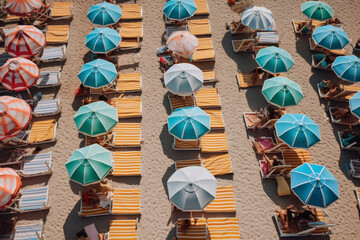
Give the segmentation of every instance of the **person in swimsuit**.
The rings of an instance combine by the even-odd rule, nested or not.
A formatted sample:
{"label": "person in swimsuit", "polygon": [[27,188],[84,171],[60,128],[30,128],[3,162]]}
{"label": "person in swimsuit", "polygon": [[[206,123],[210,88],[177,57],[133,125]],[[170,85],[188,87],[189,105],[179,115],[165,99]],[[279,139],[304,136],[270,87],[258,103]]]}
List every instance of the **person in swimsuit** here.
{"label": "person in swimsuit", "polygon": [[264,153],[263,152],[263,157],[266,162],[267,171],[264,172],[264,174],[266,174],[272,171],[273,167],[276,166],[282,165],[282,164],[279,160],[278,162],[278,158],[275,154],[272,158],[272,160]]}
{"label": "person in swimsuit", "polygon": [[87,204],[93,205],[93,207],[96,207],[99,203],[100,201],[98,196],[96,192],[97,192],[95,188],[92,188],[88,186],[85,192],[83,193],[82,198],[83,202]]}
{"label": "person in swimsuit", "polygon": [[335,111],[332,112],[331,115],[338,119],[345,118],[349,116],[350,115],[351,117],[351,113],[349,107],[345,108],[340,108],[342,107],[335,106],[334,109]]}

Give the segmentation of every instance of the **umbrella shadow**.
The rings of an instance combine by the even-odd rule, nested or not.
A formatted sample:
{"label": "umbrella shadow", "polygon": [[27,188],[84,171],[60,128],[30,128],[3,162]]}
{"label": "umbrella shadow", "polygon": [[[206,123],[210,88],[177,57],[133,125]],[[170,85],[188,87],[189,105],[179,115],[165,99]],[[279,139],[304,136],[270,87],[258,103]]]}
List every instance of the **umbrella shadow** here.
{"label": "umbrella shadow", "polygon": [[331,80],[332,83],[336,84],[340,81],[332,71],[328,71],[324,70],[316,69],[313,68],[313,73],[309,79],[309,82],[313,88],[316,93],[318,91],[317,86],[317,84],[321,82],[323,80]]}
{"label": "umbrella shadow", "polygon": [[172,231],[170,231],[165,239],[168,240],[173,240],[176,236],[176,228],[175,227],[170,230]]}
{"label": "umbrella shadow", "polygon": [[296,42],[296,51],[310,66],[311,64],[312,56],[314,53],[310,51],[309,42],[309,38],[298,38]]}
{"label": "umbrella shadow", "polygon": [[261,89],[261,87],[256,87],[247,89],[245,96],[247,100],[248,105],[252,111],[254,111],[258,110],[262,107],[263,108],[267,106],[268,104],[268,103],[265,98],[262,94]]}

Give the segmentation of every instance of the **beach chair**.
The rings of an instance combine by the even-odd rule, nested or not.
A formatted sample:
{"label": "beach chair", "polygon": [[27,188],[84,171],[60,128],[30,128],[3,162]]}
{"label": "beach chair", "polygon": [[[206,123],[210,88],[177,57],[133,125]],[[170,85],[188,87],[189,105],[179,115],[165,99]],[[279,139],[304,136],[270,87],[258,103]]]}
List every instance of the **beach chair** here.
{"label": "beach chair", "polygon": [[260,137],[258,138],[254,138],[253,140],[253,144],[257,154],[262,154],[262,152],[267,153],[271,153],[278,152],[290,149],[286,144],[281,142],[279,143],[274,142],[272,138],[273,137]]}
{"label": "beach chair", "polygon": [[208,205],[205,207],[204,211],[207,213],[218,213],[231,212],[235,212],[236,210],[235,204],[233,186],[228,186],[230,187],[218,187],[216,191],[216,196],[214,200]]}
{"label": "beach chair", "polygon": [[72,19],[73,17],[72,10],[72,6],[73,6],[72,2],[53,2],[51,10],[50,15],[51,20],[57,20]]}
{"label": "beach chair", "polygon": [[43,230],[44,224],[42,220],[41,222],[28,224],[24,224],[20,225],[16,224],[15,228],[10,236],[0,236],[0,239],[5,240],[19,240],[32,239],[41,240],[45,239],[45,237],[43,233]]}
{"label": "beach chair", "polygon": [[252,47],[255,43],[256,39],[243,39],[241,40],[232,40],[232,44],[234,52],[253,52],[253,48]]}
{"label": "beach chair", "polygon": [[112,197],[113,201],[112,206],[112,214],[115,215],[138,215],[140,214],[141,202],[141,190],[139,189],[116,189],[113,191],[113,195]]}
{"label": "beach chair", "polygon": [[289,165],[292,166],[286,169],[288,170],[284,173],[288,175],[289,175],[291,171],[304,163],[311,163],[311,158],[310,154],[307,150],[301,149],[290,149],[288,150],[282,151],[282,157],[284,161],[285,165]]}
{"label": "beach chair", "polygon": [[355,178],[360,178],[360,160],[358,159],[351,159],[349,163],[350,170],[349,171],[350,175]]}
{"label": "beach chair", "polygon": [[355,192],[357,200],[358,207],[360,207],[360,187],[356,187],[355,190]]}
{"label": "beach chair", "polygon": [[200,140],[190,141],[182,141],[174,137],[174,141],[172,146],[174,150],[200,150],[201,146]]}
{"label": "beach chair", "polygon": [[222,152],[226,152],[228,151],[228,147],[226,135],[225,133],[208,133],[201,137],[201,152],[206,153]]}
{"label": "beach chair", "polygon": [[200,62],[215,61],[215,53],[214,49],[204,49],[202,50],[198,50],[193,53],[191,57],[190,62]]}
{"label": "beach chair", "polygon": [[254,38],[258,41],[255,42],[259,45],[278,45],[279,43],[279,37],[277,32],[276,31],[272,32],[264,31],[266,32],[256,32],[256,37]]}
{"label": "beach chair", "polygon": [[221,103],[217,88],[201,88],[195,95],[195,97],[196,105],[201,108],[221,108]]}
{"label": "beach chair", "polygon": [[255,31],[250,28],[242,24],[241,21],[237,22],[233,21],[234,22],[228,23],[226,24],[229,29],[229,32],[232,34],[237,34],[250,33]]}
{"label": "beach chair", "polygon": [[46,43],[47,45],[52,44],[63,44],[68,43],[69,35],[69,25],[48,25],[46,29]]}
{"label": "beach chair", "polygon": [[[323,53],[327,50],[323,48],[320,46],[316,45],[313,39],[311,38],[309,38],[309,42],[310,48],[311,51]],[[340,56],[345,55],[345,49],[340,49],[342,50],[330,50],[330,54],[335,55],[336,55]]]}
{"label": "beach chair", "polygon": [[261,78],[257,78],[254,82],[253,78],[253,74],[255,73],[243,74],[245,73],[238,73],[236,76],[237,81],[239,88],[246,88],[262,86],[265,80],[266,79]]}
{"label": "beach chair", "polygon": [[190,221],[190,226],[189,226],[184,230],[182,226],[185,219],[178,219],[175,226],[177,240],[195,239],[198,240],[207,240],[207,226],[206,219],[204,218],[191,218]]}
{"label": "beach chair", "polygon": [[208,239],[215,240],[240,240],[240,234],[239,223],[237,218],[208,218],[207,221]]}
{"label": "beach chair", "polygon": [[119,118],[134,118],[141,117],[142,108],[141,97],[135,97],[131,98],[112,98],[111,101],[111,105],[116,106]]}
{"label": "beach chair", "polygon": [[[313,30],[309,28],[310,26],[309,27],[310,20],[302,21],[297,21],[293,20],[292,23],[293,29],[295,34],[299,34],[301,35],[308,34],[312,34],[313,32]],[[313,20],[312,21],[312,25],[314,28],[317,27],[325,25],[325,21]],[[301,27],[301,30],[299,27],[300,24],[302,24],[305,23],[305,25]]]}
{"label": "beach chair", "polygon": [[333,107],[329,106],[328,108],[330,119],[331,122],[334,123],[343,125],[352,126],[358,125],[360,124],[360,120],[352,114],[349,112],[345,117],[341,118],[337,118],[331,114],[335,112],[335,107]]}
{"label": "beach chair", "polygon": [[209,19],[193,19],[195,20],[190,20],[188,24],[190,33],[191,33],[196,36],[200,36],[211,35],[211,30],[210,23]]}
{"label": "beach chair", "polygon": [[210,119],[210,126],[211,130],[224,129],[224,123],[223,116],[221,110],[215,109],[204,109],[204,110],[208,115],[209,113]]}
{"label": "beach chair", "polygon": [[197,9],[194,15],[196,16],[203,15],[209,15],[209,9],[208,5],[207,0],[194,0],[194,1],[196,5]]}
{"label": "beach chair", "polygon": [[0,21],[6,24],[14,23],[18,23],[20,20],[21,16],[12,15],[6,12],[4,12],[0,18]]}
{"label": "beach chair", "polygon": [[111,220],[109,226],[109,231],[106,235],[106,239],[109,240],[120,240],[118,239],[125,240],[137,240],[138,238],[137,227],[138,223],[138,219],[126,219],[124,220]]}
{"label": "beach chair", "polygon": [[264,178],[275,178],[279,176],[290,177],[288,174],[288,169],[291,168],[291,165],[286,165],[285,161],[283,160],[277,160],[282,163],[280,164],[282,165],[274,166],[273,166],[271,171],[267,172],[264,172],[264,163],[265,165],[267,164],[266,160],[259,160],[260,173],[263,179]]}
{"label": "beach chair", "polygon": [[114,158],[112,174],[114,176],[140,176],[141,174],[141,151],[117,151],[113,152],[113,160]]}
{"label": "beach chair", "polygon": [[359,134],[354,133],[356,134],[354,135],[357,135],[354,140],[354,141],[349,144],[346,146],[344,145],[343,140],[342,134],[341,131],[338,131],[337,134],[339,140],[340,148],[343,149],[353,151],[360,151],[360,143],[356,140],[359,139]]}
{"label": "beach chair", "polygon": [[43,51],[39,57],[38,55],[35,59],[35,62],[36,60],[38,65],[39,63],[40,62],[46,62],[44,63],[53,62],[64,61],[66,58],[66,45],[62,45],[62,46],[48,48],[44,48]]}
{"label": "beach chair", "polygon": [[61,113],[60,100],[61,99],[54,99],[50,100],[42,100],[38,102],[37,103],[34,109],[32,114],[37,117],[45,116],[54,115]]}
{"label": "beach chair", "polygon": [[[95,208],[92,204],[87,204],[81,199],[80,200],[80,210],[78,213],[79,216],[84,217],[90,217],[97,216],[110,215],[111,213],[112,202],[108,205],[103,208],[99,203]],[[80,192],[80,197],[81,197],[81,193]]]}
{"label": "beach chair", "polygon": [[168,38],[173,32],[178,31],[189,31],[189,26],[187,25],[183,26],[179,25],[181,26],[167,26],[165,30],[165,34]]}
{"label": "beach chair", "polygon": [[111,146],[116,147],[140,147],[141,141],[141,124],[139,123],[118,123],[115,128],[114,132],[113,141]]}
{"label": "beach chair", "polygon": [[123,38],[119,44],[119,50],[128,50],[139,49],[141,48],[140,37],[135,37],[137,38]]}
{"label": "beach chair", "polygon": [[124,22],[120,23],[120,36],[123,38],[142,38],[143,36],[143,27],[142,22]]}
{"label": "beach chair", "polygon": [[[247,129],[255,129],[255,124],[262,120],[258,117],[260,113],[256,112],[244,112],[243,115],[244,120],[246,128]],[[260,129],[273,129],[273,128],[275,124],[278,119],[269,119],[268,121],[257,127]]]}
{"label": "beach chair", "polygon": [[203,78],[204,84],[209,83],[215,83],[219,81],[216,78],[215,72],[214,70],[206,69],[202,69],[203,73]]}
{"label": "beach chair", "polygon": [[119,4],[120,8],[121,6],[122,13],[121,20],[141,20],[142,18],[142,8],[141,4]]}
{"label": "beach chair", "polygon": [[192,95],[184,97],[183,97],[176,95],[170,95],[169,93],[168,97],[170,105],[171,111],[172,112],[176,109],[185,107],[196,106],[195,99]]}
{"label": "beach chair", "polygon": [[37,88],[54,87],[60,86],[62,82],[61,77],[61,69],[60,69],[56,71],[40,71],[40,76],[35,85]]}
{"label": "beach chair", "polygon": [[316,55],[312,55],[312,61],[311,66],[314,68],[324,70],[332,71],[331,65],[332,67],[332,62],[330,63],[329,64],[326,60],[326,56],[324,55],[319,56],[319,54],[314,54]]}
{"label": "beach chair", "polygon": [[118,77],[116,84],[111,84],[110,86],[96,89],[91,89],[90,92],[92,94],[102,94],[103,92],[108,93],[118,93],[135,92],[139,92],[141,91],[142,83],[142,77],[140,73],[129,73],[125,74],[119,74]]}

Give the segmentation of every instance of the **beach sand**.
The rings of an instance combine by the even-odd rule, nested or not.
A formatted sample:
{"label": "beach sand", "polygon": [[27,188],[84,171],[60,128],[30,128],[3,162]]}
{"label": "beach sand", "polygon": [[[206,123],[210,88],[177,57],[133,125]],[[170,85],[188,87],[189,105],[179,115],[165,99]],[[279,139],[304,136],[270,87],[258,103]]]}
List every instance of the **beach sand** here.
{"label": "beach sand", "polygon": [[[234,175],[218,177],[218,186],[233,186],[240,229],[242,239],[278,239],[278,234],[272,218],[275,209],[297,201],[295,196],[287,197],[277,197],[275,180],[262,180],[260,174],[256,155],[252,147],[252,132],[247,132],[242,116],[242,112],[255,110],[265,106],[266,102],[261,93],[261,88],[239,90],[234,76],[239,71],[245,73],[250,72],[256,65],[252,54],[246,53],[234,54],[230,40],[238,38],[231,35],[225,28],[226,22],[240,19],[239,15],[231,11],[225,0],[208,0],[213,43],[216,57],[215,70],[219,82],[215,85],[219,90],[227,137]],[[174,151],[171,146],[173,139],[167,131],[167,118],[170,113],[166,90],[162,85],[161,78],[163,74],[159,69],[158,58],[155,53],[157,47],[161,47],[161,40],[165,27],[162,16],[162,11],[165,1],[139,0],[143,8],[144,37],[139,60],[136,52],[120,54],[119,58],[120,72],[140,72],[143,76],[141,132],[145,142],[142,146],[142,162],[141,177],[108,177],[115,188],[141,189],[141,216],[139,220],[139,239],[172,239],[175,235],[174,225],[177,218],[189,216],[189,214],[171,210],[166,191],[166,181],[174,171],[174,160],[191,159],[200,157],[197,151]],[[127,217],[115,216],[107,216],[88,218],[79,218],[80,199],[79,192],[83,187],[70,181],[64,165],[72,152],[83,145],[83,136],[79,134],[72,119],[80,104],[80,99],[74,100],[74,92],[80,83],[77,75],[84,63],[90,61],[90,54],[84,44],[86,35],[94,28],[86,16],[89,7],[101,1],[91,0],[73,0],[73,19],[70,23],[70,37],[67,49],[67,60],[63,67],[62,75],[63,81],[59,91],[52,90],[46,91],[45,98],[56,96],[61,98],[62,111],[57,132],[57,143],[46,148],[42,152],[52,151],[54,171],[50,177],[39,177],[24,180],[25,188],[48,183],[50,187],[51,209],[43,214],[39,213],[20,214],[18,218],[20,222],[33,222],[40,219],[45,220],[45,234],[47,239],[76,239],[74,235],[85,226],[94,222],[100,232],[107,232],[110,219],[121,219]],[[341,151],[334,132],[340,127],[329,124],[325,111],[325,102],[320,102],[316,90],[316,84],[324,79],[336,79],[335,73],[310,69],[311,54],[309,50],[307,37],[295,38],[290,21],[306,19],[300,9],[300,4],[305,1],[293,0],[277,0],[273,1],[257,0],[255,5],[267,7],[272,10],[280,38],[280,47],[290,52],[295,62],[294,67],[284,75],[300,84],[304,93],[304,98],[297,106],[289,108],[289,112],[306,114],[320,125],[322,141],[309,149],[313,163],[324,165],[339,180],[340,192],[340,199],[326,209],[329,214],[328,222],[334,224],[332,239],[357,239],[360,234],[360,223],[354,190],[355,186],[360,186],[358,181],[353,179],[347,174],[345,164],[357,156],[350,152]],[[358,12],[360,8],[360,1],[350,0],[333,0],[328,2],[333,8],[336,16],[344,22],[343,27],[351,39],[356,40],[360,31]],[[215,216],[232,216],[218,214]],[[329,239],[325,237],[315,239]]]}

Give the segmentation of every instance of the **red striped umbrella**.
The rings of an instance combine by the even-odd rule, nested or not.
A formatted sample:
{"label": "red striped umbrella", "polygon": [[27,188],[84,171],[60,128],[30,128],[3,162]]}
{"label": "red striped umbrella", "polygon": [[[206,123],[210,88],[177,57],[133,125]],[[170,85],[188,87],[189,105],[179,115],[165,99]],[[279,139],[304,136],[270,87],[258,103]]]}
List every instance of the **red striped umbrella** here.
{"label": "red striped umbrella", "polygon": [[17,194],[19,191],[22,185],[20,177],[16,172],[16,171],[10,168],[0,168],[0,208],[4,208],[6,206],[10,204],[13,198],[13,194]]}
{"label": "red striped umbrella", "polygon": [[22,130],[27,127],[31,120],[31,108],[24,100],[8,96],[2,96],[0,99],[0,140],[11,137],[15,136],[21,133]]}
{"label": "red striped umbrella", "polygon": [[25,16],[37,9],[41,8],[42,5],[40,0],[7,0],[6,9],[9,13],[19,16]]}
{"label": "red striped umbrella", "polygon": [[33,26],[27,25],[18,25],[17,27],[10,29],[7,32],[5,39],[5,47],[11,57],[23,57],[28,58],[37,55],[42,49],[46,44],[45,37],[44,33],[40,31],[40,30]]}
{"label": "red striped umbrella", "polygon": [[40,73],[39,69],[37,65],[31,61],[21,57],[19,58],[12,58],[7,61],[0,69],[0,80],[4,87],[9,90],[20,91],[25,90],[34,85],[39,77]]}

